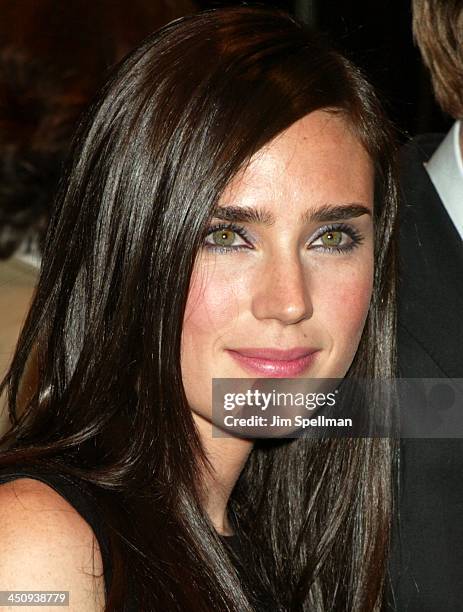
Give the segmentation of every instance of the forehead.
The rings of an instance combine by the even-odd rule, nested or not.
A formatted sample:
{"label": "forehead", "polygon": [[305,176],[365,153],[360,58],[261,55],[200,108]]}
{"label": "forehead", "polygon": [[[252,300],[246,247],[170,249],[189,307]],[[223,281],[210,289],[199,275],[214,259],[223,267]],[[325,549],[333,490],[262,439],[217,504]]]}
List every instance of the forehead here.
{"label": "forehead", "polygon": [[347,202],[361,202],[372,206],[373,198],[373,164],[367,152],[352,130],[348,122],[339,114],[335,114],[325,111],[315,111],[297,121],[267,144],[252,157],[248,165],[237,174],[228,185],[220,200],[219,206],[231,203],[250,206],[257,201],[269,207],[278,205],[279,211],[283,201],[288,214],[294,207],[305,206],[321,206],[332,203]]}

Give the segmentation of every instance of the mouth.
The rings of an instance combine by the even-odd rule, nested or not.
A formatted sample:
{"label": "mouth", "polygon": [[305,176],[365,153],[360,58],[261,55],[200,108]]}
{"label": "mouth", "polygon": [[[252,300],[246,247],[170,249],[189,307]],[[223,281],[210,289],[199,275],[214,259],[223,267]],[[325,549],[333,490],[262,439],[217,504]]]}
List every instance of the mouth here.
{"label": "mouth", "polygon": [[297,347],[293,349],[285,350],[265,348],[259,349],[255,348],[247,349],[227,349],[227,351],[242,368],[253,375],[258,374],[269,377],[279,378],[299,376],[309,369],[315,360],[319,351],[317,348]]}

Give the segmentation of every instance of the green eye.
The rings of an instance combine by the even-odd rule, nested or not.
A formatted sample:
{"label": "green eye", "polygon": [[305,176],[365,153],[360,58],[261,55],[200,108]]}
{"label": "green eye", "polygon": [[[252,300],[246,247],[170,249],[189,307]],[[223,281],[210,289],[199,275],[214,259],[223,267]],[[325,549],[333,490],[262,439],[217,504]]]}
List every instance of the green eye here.
{"label": "green eye", "polygon": [[204,248],[210,251],[220,253],[233,253],[252,248],[249,244],[250,241],[244,228],[235,225],[235,224],[228,223],[210,227],[205,237]]}
{"label": "green eye", "polygon": [[235,239],[235,233],[233,230],[225,229],[221,229],[212,233],[212,238],[215,245],[223,247],[232,245]]}
{"label": "green eye", "polygon": [[336,247],[340,245],[342,241],[342,237],[343,233],[342,231],[327,231],[320,237],[322,242],[324,246],[329,247]]}

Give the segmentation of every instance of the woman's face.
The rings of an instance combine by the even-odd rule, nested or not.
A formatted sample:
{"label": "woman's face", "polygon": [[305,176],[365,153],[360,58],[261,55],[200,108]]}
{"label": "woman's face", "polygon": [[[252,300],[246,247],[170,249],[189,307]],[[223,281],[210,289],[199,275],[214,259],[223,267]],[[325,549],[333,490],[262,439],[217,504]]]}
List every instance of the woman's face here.
{"label": "woman's face", "polygon": [[300,378],[341,378],[346,374],[356,353],[368,311],[373,281],[373,165],[367,153],[341,116],[316,110],[295,123],[258,152],[244,171],[234,177],[221,198],[203,247],[197,258],[192,276],[183,325],[181,362],[183,381],[188,401],[195,415],[210,420],[212,378]]}

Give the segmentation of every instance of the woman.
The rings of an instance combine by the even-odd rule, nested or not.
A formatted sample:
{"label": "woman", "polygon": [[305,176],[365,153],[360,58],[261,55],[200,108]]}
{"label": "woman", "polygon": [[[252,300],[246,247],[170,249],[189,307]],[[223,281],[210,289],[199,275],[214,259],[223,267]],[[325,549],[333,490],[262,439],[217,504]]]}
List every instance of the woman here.
{"label": "woman", "polygon": [[[75,599],[89,589],[97,602],[78,609],[137,610],[377,610],[381,601],[389,536],[392,447],[388,439],[252,440],[211,437],[211,378],[220,377],[278,376],[292,368],[293,377],[390,377],[393,371],[395,190],[391,165],[392,147],[387,124],[372,90],[354,67],[282,12],[241,7],[209,11],[171,22],[125,59],[109,80],[79,132],[50,227],[39,286],[7,380],[14,428],[4,440],[1,466],[17,480],[0,486],[4,538],[13,531],[16,541],[33,537],[36,565],[56,582],[22,580],[20,588],[60,588],[72,582]],[[74,568],[85,563],[69,552],[92,542],[91,520],[96,537],[93,574],[106,573],[90,585]],[[23,389],[19,383],[32,355],[38,360],[38,389]],[[57,487],[59,496],[31,477],[18,481],[19,464]],[[56,544],[44,506],[59,524],[66,547]],[[11,544],[4,567],[26,563]],[[79,520],[74,482],[88,502]],[[39,530],[53,552],[41,558]],[[15,520],[26,498],[33,510]],[[13,509],[12,485],[23,502]],[[34,526],[27,537],[21,527],[27,521]],[[68,496],[67,514],[57,512]]]}

